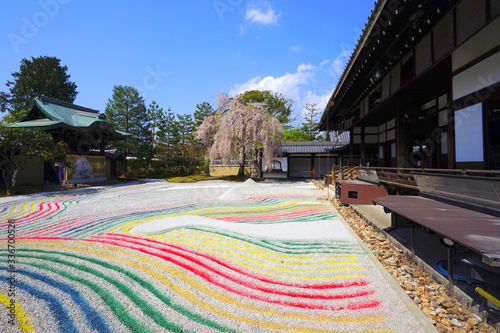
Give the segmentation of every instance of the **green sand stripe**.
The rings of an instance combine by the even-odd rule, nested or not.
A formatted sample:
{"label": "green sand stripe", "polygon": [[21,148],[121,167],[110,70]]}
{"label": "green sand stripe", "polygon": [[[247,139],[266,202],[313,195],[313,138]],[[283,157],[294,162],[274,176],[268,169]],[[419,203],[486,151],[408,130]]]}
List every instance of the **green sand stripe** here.
{"label": "green sand stripe", "polygon": [[338,241],[341,243],[348,243],[346,244],[337,244],[337,240],[333,246],[333,244],[317,242],[312,245],[314,246],[307,246],[310,244],[290,247],[286,247],[279,243],[289,243],[287,242],[259,239],[239,234],[232,233],[228,231],[221,231],[216,229],[199,227],[190,227],[183,230],[193,230],[212,233],[224,237],[252,244],[278,253],[294,255],[315,254],[319,253],[326,254],[349,254],[364,253],[360,247],[355,243],[351,241]]}
{"label": "green sand stripe", "polygon": [[65,207],[61,209],[56,213],[48,218],[46,219],[48,220],[52,219],[66,210],[68,207],[67,203],[71,205],[70,200],[65,200],[60,203],[60,204]]}
{"label": "green sand stripe", "polygon": [[[97,225],[71,235],[71,237],[83,237],[107,231],[133,221],[138,221],[153,217],[157,217],[162,214],[155,212],[147,213],[115,219],[111,220],[110,218]],[[284,218],[269,220],[262,220],[246,221],[244,218],[240,221],[231,221],[234,223],[269,224],[270,223],[299,222],[308,222],[331,219],[336,217],[336,215],[330,212],[325,213],[318,213],[297,217]],[[199,216],[212,216],[208,214],[199,214]],[[188,214],[190,212],[185,210],[180,212]],[[169,210],[168,215],[176,213]],[[225,216],[217,216],[222,220]]]}
{"label": "green sand stripe", "polygon": [[[117,319],[133,332],[153,332],[143,324],[137,321],[137,319],[129,315],[128,310],[115,298],[105,289],[93,282],[89,280],[75,276],[66,272],[66,271],[53,268],[47,265],[16,260],[16,264],[22,264],[35,267],[44,270],[50,271],[71,280],[84,285],[90,288],[96,293],[100,295],[107,295],[101,298],[115,315]],[[4,254],[0,254],[0,256],[5,256]]]}
{"label": "green sand stripe", "polygon": [[[117,271],[130,278],[149,291],[171,308],[192,320],[204,325],[217,329],[224,332],[235,332],[235,331],[203,317],[190,311],[186,308],[180,305],[174,304],[171,299],[155,287],[152,283],[145,281],[134,274],[118,266],[97,259],[56,251],[51,251],[31,249],[20,249],[21,252],[32,252],[52,254],[57,254],[88,261],[100,266]],[[160,325],[166,328],[181,331],[183,330],[174,324],[165,320],[161,321],[157,321],[156,317],[158,316],[164,319],[164,317],[147,303],[140,301],[142,305],[146,304],[145,310],[131,297],[118,286],[117,287],[126,294],[147,314]],[[68,265],[77,268],[106,279],[107,281],[116,285],[111,279],[109,280],[97,271],[91,268],[87,268],[93,272],[79,268],[84,266],[73,264]],[[57,258],[48,257],[52,261],[60,263],[70,263]],[[128,288],[129,287],[123,286],[124,290],[131,293]],[[41,259],[48,260],[46,256],[42,256]],[[32,256],[25,255],[25,257],[30,257]],[[147,308],[151,311],[146,312]]]}

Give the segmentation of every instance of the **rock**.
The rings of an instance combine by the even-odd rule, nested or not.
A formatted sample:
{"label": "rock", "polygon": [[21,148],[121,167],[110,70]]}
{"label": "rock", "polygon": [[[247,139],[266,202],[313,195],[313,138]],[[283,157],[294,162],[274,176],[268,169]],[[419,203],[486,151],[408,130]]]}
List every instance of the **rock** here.
{"label": "rock", "polygon": [[463,326],[456,318],[451,320],[451,324],[456,327],[461,327]]}
{"label": "rock", "polygon": [[405,265],[400,268],[400,269],[403,274],[408,274],[413,275],[413,270],[410,266],[406,265]]}
{"label": "rock", "polygon": [[444,309],[441,307],[439,307],[435,310],[438,315],[441,314],[447,314],[448,312]]}
{"label": "rock", "polygon": [[417,296],[415,296],[413,300],[416,305],[417,303],[417,305],[422,303],[422,300]]}
{"label": "rock", "polygon": [[440,307],[443,303],[444,303],[448,301],[449,300],[445,297],[439,297],[436,301]]}
{"label": "rock", "polygon": [[422,312],[427,316],[429,317],[433,317],[436,316],[436,312],[432,310],[429,308],[422,308]]}
{"label": "rock", "polygon": [[466,324],[466,328],[469,329],[471,329],[479,324],[479,322],[476,318],[470,317],[472,318],[469,318]]}
{"label": "rock", "polygon": [[443,308],[448,309],[453,307],[455,305],[450,301],[446,301],[440,304]]}
{"label": "rock", "polygon": [[441,285],[438,288],[439,293],[445,295],[447,294],[447,291],[445,286]]}
{"label": "rock", "polygon": [[426,285],[426,289],[430,291],[435,291],[437,288],[438,287],[434,284],[428,284],[430,285]]}
{"label": "rock", "polygon": [[440,320],[440,321],[443,325],[448,326],[450,326],[451,323],[449,319],[445,317]]}
{"label": "rock", "polygon": [[471,316],[469,317],[473,318],[479,322],[477,323],[481,323],[482,322],[482,318],[477,314],[471,314]]}
{"label": "rock", "polygon": [[421,299],[423,303],[429,303],[430,301],[430,299],[428,295],[425,294],[421,296]]}

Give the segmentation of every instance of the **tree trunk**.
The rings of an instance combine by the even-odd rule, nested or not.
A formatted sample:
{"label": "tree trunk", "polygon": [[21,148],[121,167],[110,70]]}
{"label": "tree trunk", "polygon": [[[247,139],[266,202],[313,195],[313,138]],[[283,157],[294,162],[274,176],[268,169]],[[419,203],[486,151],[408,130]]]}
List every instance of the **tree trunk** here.
{"label": "tree trunk", "polygon": [[244,177],[245,173],[245,165],[246,155],[244,149],[241,149],[240,154],[239,168],[238,175],[236,176],[240,177]]}
{"label": "tree trunk", "polygon": [[123,156],[122,163],[122,168],[121,172],[123,177],[127,177],[127,156],[128,154],[126,152],[121,155]]}
{"label": "tree trunk", "polygon": [[17,167],[9,167],[3,170],[3,176],[5,184],[6,190],[7,195],[14,195],[15,193],[15,189],[16,179],[19,168]]}

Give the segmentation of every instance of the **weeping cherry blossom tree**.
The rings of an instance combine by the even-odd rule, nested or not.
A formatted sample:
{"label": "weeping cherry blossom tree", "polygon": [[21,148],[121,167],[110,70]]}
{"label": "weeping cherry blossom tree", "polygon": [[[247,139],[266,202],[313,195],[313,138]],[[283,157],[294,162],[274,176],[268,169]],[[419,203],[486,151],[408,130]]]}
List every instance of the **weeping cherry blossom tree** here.
{"label": "weeping cherry blossom tree", "polygon": [[265,105],[261,103],[244,103],[241,98],[242,94],[230,98],[224,94],[219,94],[217,100],[219,108],[215,114],[206,118],[196,132],[197,139],[201,139],[205,143],[207,150],[206,158],[211,160],[212,165],[219,158],[224,163],[234,160],[239,160],[238,176],[244,176],[244,168],[246,159],[251,158],[255,160],[259,160],[259,147],[264,151],[262,157],[268,169],[271,167],[273,156],[280,152],[283,127],[278,119],[265,111]]}

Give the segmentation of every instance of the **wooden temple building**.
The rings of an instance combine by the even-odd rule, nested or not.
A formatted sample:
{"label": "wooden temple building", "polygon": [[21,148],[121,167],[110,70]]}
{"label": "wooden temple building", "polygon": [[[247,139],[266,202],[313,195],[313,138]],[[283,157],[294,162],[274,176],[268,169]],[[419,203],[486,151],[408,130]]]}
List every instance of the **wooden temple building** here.
{"label": "wooden temple building", "polygon": [[[500,297],[500,179],[500,0],[378,0],[335,88],[322,115],[319,127],[323,131],[345,133],[349,138],[349,143],[335,150],[349,166],[356,167],[358,178],[354,180],[339,179],[335,183],[337,194],[345,204],[379,204],[390,214],[391,227],[386,231],[407,245],[412,257],[427,258],[422,254],[429,249],[443,258],[448,258],[448,289],[450,294],[467,292],[466,303],[472,306],[483,303],[482,309],[490,309],[491,320],[500,327],[499,302]],[[468,262],[470,268],[490,294],[487,303],[464,283],[459,290],[454,285],[453,266],[457,255]],[[382,186],[388,191],[383,196],[374,189]]]}
{"label": "wooden temple building", "polygon": [[65,163],[60,163],[56,165],[37,159],[30,160],[22,167],[18,183],[20,185],[41,185],[45,183],[62,181],[69,182],[85,182],[117,178],[117,170],[121,170],[121,162],[123,158],[119,152],[106,150],[106,143],[117,140],[124,140],[131,135],[115,129],[112,124],[106,121],[104,115],[95,110],[47,97],[41,96],[32,100],[25,115],[11,127],[40,128],[53,136],[55,142],[62,141],[68,144],[69,150]]}
{"label": "wooden temple building", "polygon": [[500,33],[500,2],[495,0],[438,0],[430,1],[378,0],[321,118],[320,129],[327,131],[346,131],[350,133],[350,144],[345,147],[344,156],[349,156],[351,165],[363,165],[391,167],[418,167],[448,169],[475,169],[492,170],[500,168]]}

